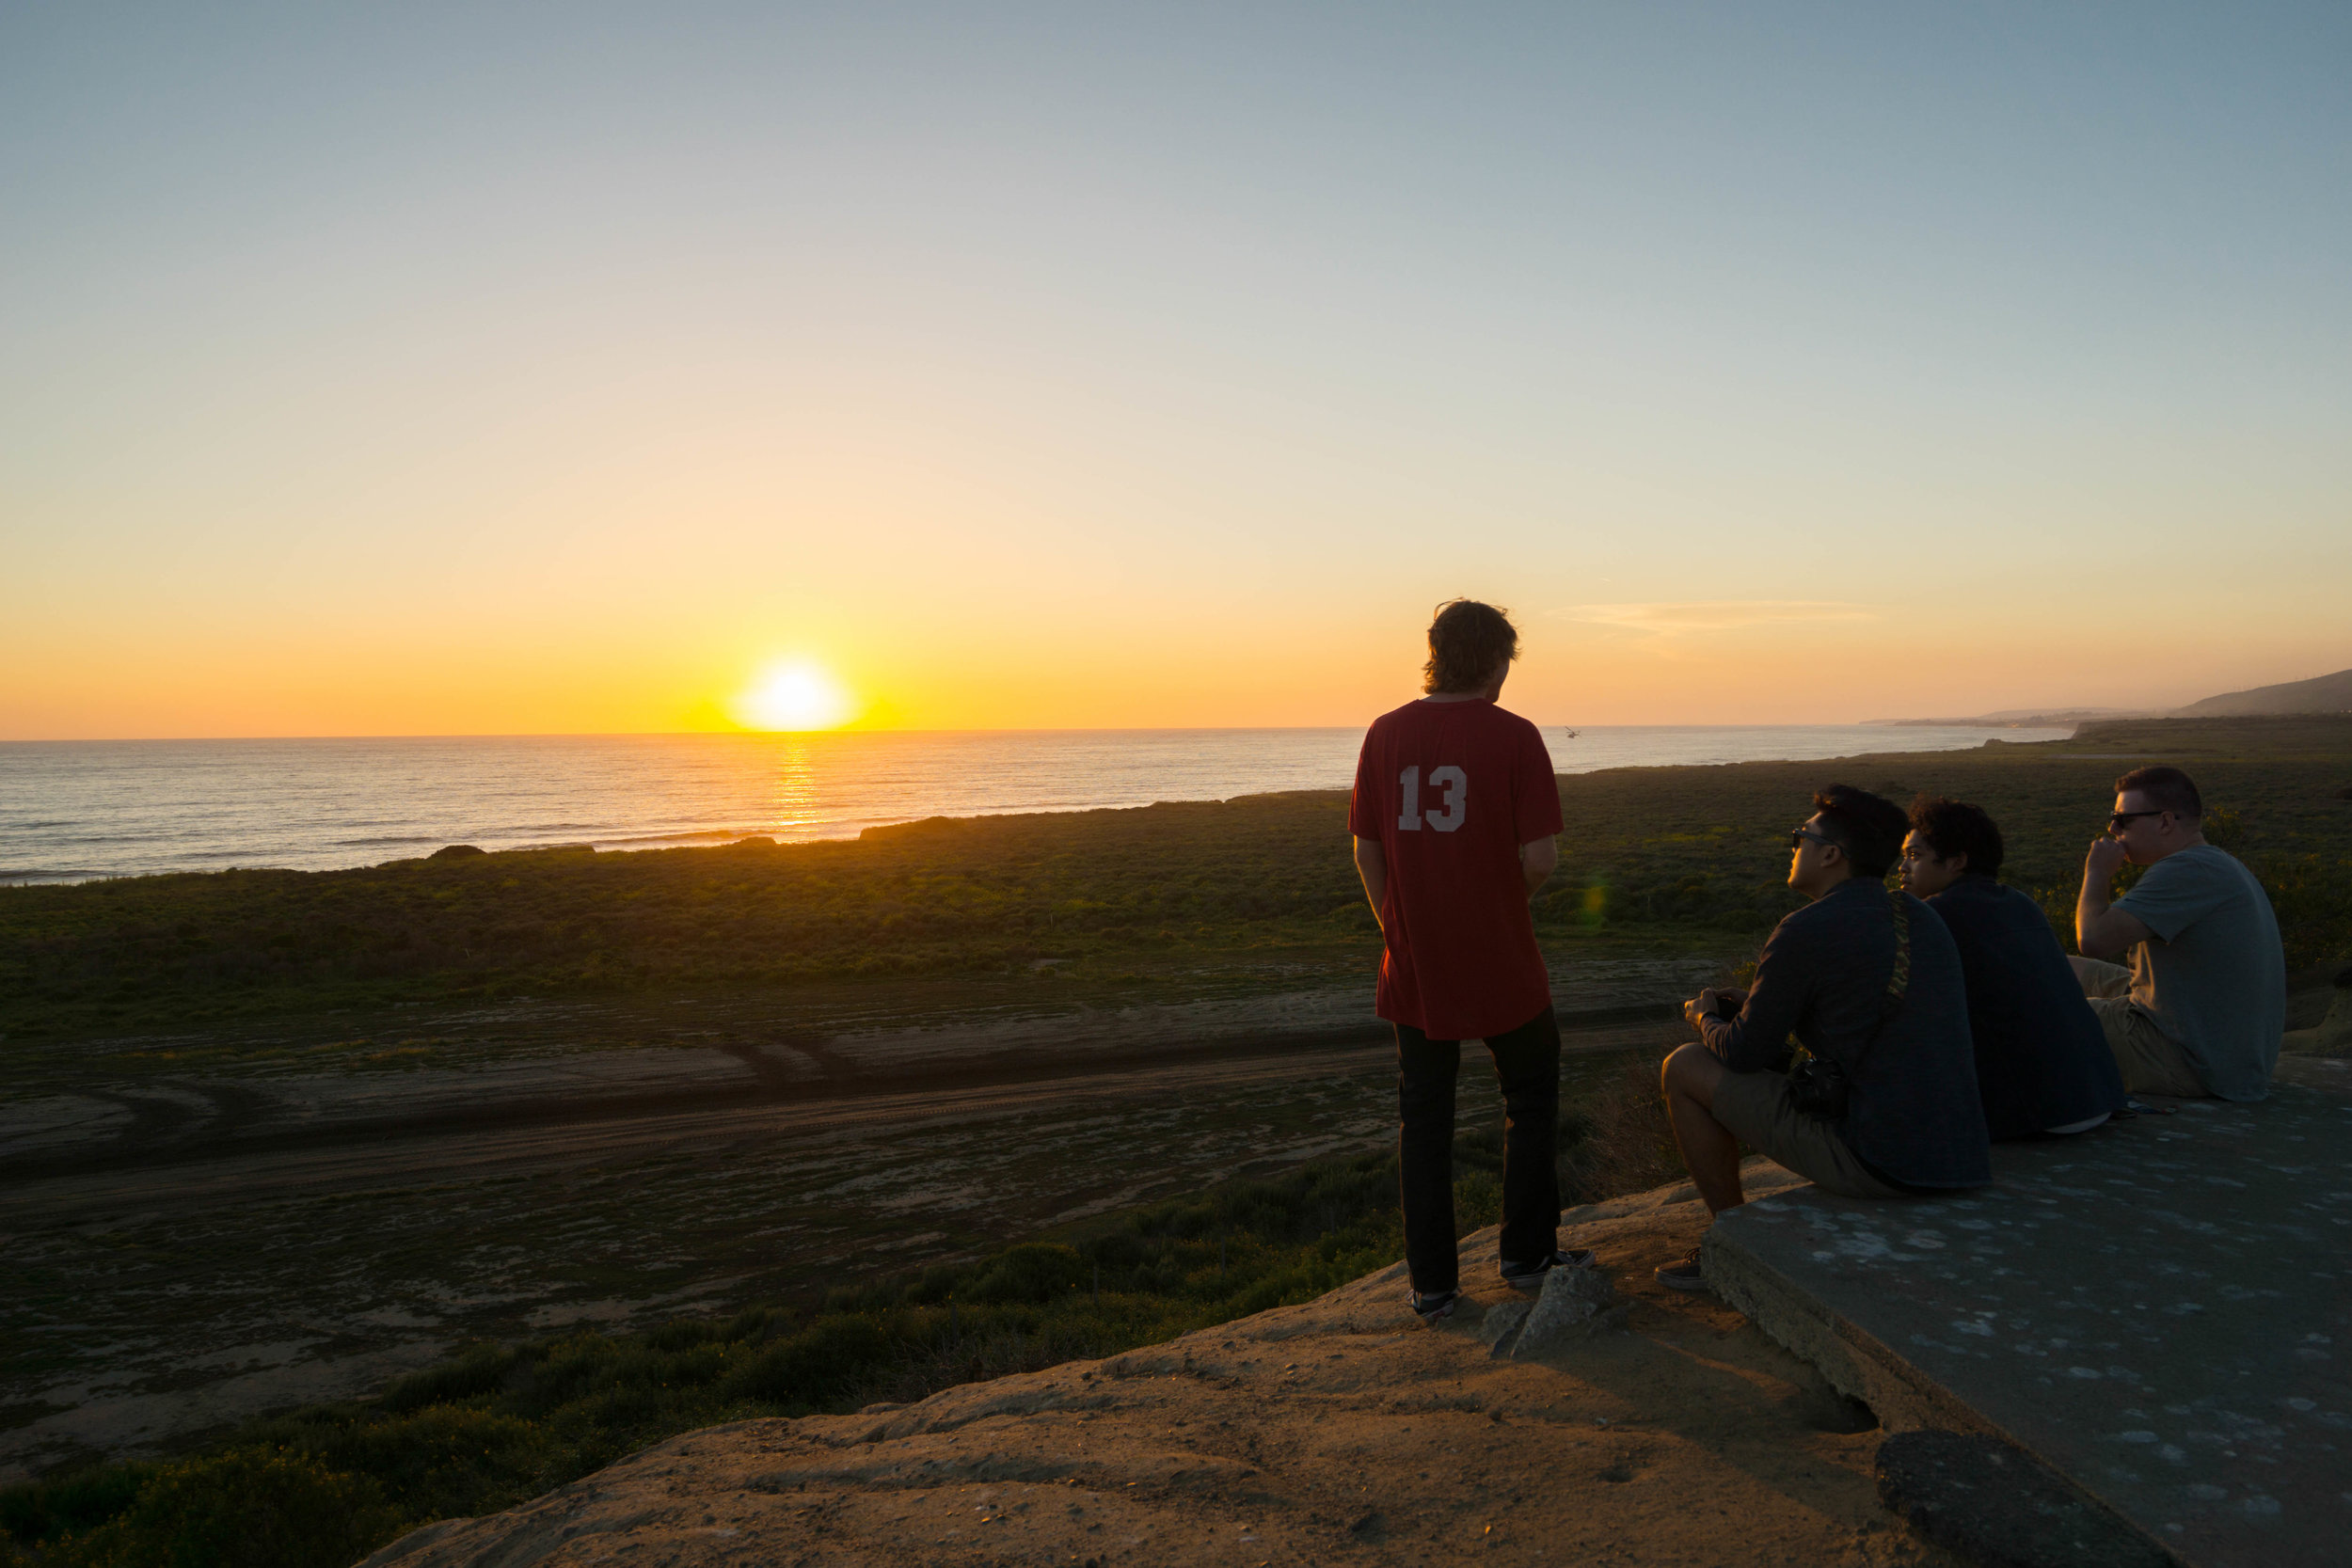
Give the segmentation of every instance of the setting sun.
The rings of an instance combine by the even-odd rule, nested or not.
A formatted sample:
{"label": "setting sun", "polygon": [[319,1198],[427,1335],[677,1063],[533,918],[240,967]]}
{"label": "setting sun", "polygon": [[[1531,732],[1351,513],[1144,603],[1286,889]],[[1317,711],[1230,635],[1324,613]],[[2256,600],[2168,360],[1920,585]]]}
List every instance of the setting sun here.
{"label": "setting sun", "polygon": [[773,731],[806,731],[836,728],[855,716],[857,705],[853,698],[821,667],[805,660],[771,665],[734,702],[735,718],[747,728]]}

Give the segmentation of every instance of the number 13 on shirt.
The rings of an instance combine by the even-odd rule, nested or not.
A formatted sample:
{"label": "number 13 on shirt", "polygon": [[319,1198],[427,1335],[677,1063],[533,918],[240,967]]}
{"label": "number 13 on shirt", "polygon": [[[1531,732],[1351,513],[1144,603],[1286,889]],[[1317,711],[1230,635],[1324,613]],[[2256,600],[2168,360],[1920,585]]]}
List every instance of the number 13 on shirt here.
{"label": "number 13 on shirt", "polygon": [[1435,831],[1448,832],[1457,830],[1466,819],[1467,780],[1464,770],[1456,766],[1441,766],[1431,769],[1427,782],[1432,789],[1440,791],[1441,807],[1424,812],[1420,803],[1422,778],[1419,765],[1405,768],[1400,776],[1401,809],[1397,826],[1400,831],[1419,832],[1425,821]]}

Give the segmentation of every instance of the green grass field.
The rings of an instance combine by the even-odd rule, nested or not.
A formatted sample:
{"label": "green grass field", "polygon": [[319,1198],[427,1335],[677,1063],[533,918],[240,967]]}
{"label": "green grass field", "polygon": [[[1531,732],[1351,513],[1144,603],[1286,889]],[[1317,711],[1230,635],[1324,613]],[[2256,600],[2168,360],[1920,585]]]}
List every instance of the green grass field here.
{"label": "green grass field", "polygon": [[[1243,961],[1320,973],[1370,964],[1378,940],[1347,856],[1343,795],[1322,791],[1060,816],[937,820],[870,832],[855,842],[604,854],[553,850],[437,858],[325,873],[244,871],[0,889],[0,1031],[12,1040],[160,1026],[181,1029],[259,1015],[488,997],[788,988],[918,976],[1017,974],[1041,957],[1072,959],[1077,974],[1151,994],[1184,994],[1203,969]],[[1759,932],[1787,911],[1784,832],[1805,815],[1810,789],[1836,778],[1904,800],[1922,788],[1980,802],[2002,823],[2010,847],[2006,880],[2033,892],[2065,924],[2086,847],[2108,810],[2113,777],[2135,761],[2175,760],[2193,769],[2212,804],[2214,836],[2252,863],[2272,892],[2296,970],[2352,957],[2352,720],[2164,721],[2091,728],[2073,742],[1802,763],[1619,770],[1563,777],[1563,868],[1536,906],[1540,928],[1558,938],[1581,930]]]}
{"label": "green grass field", "polygon": [[1794,904],[1782,884],[1788,861],[1785,833],[1807,814],[1810,789],[1834,778],[1907,803],[1920,790],[1978,802],[2002,825],[2008,854],[2002,879],[2037,895],[2072,950],[2071,923],[2084,853],[2111,808],[2114,778],[2135,765],[2164,760],[2188,768],[2207,800],[2209,836],[2249,862],[2271,891],[2294,971],[2352,958],[2352,718],[2313,720],[2157,721],[2088,727],[2072,741],[1943,752],[1877,755],[1832,763],[1746,764],[1712,768],[1623,769],[1561,780],[1566,819],[1561,888],[1545,901],[1555,923],[1581,906],[1620,925],[1666,924],[1762,930]]}

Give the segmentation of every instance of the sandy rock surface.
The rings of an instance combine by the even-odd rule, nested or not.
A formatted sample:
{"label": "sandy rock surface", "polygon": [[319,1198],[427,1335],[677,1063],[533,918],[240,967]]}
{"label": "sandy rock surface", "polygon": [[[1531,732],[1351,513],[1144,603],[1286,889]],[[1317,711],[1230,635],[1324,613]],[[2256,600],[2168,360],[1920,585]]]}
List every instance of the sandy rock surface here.
{"label": "sandy rock surface", "polygon": [[[1462,1272],[1471,1298],[1451,1323],[1424,1329],[1406,1312],[1401,1263],[1320,1298],[1122,1355],[947,1390],[915,1404],[850,1416],[750,1421],[690,1433],[501,1515],[428,1525],[370,1558],[366,1568],[453,1568],[460,1564],[1279,1564],[1439,1560],[1619,1564],[1949,1564],[1958,1560],[1915,1540],[1877,1502],[1870,1468],[1882,1434],[1869,1418],[1712,1297],[1662,1291],[1650,1271],[1694,1245],[1706,1216],[1687,1184],[1570,1212],[1565,1241],[1596,1247],[1626,1307],[1622,1323],[1531,1356],[1511,1354],[1526,1305],[1496,1280],[1493,1230],[1465,1241]],[[1775,1166],[1751,1162],[1752,1195],[1794,1183]]]}

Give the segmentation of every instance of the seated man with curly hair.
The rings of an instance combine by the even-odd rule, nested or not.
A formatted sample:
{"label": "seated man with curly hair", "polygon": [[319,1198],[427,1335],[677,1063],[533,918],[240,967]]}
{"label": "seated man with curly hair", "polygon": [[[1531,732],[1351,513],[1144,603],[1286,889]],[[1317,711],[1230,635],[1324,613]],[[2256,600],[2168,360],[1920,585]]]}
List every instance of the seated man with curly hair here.
{"label": "seated man with curly hair", "polygon": [[[1706,990],[1684,1009],[1702,1036],[1666,1057],[1661,1081],[1675,1134],[1697,1191],[1713,1215],[1743,1203],[1738,1148],[1743,1142],[1828,1191],[1858,1199],[1932,1196],[1991,1180],[1988,1137],[1977,1087],[1961,959],[1940,918],[1918,900],[1883,884],[1907,826],[1901,807],[1859,788],[1836,784],[1816,794],[1814,816],[1790,834],[1789,885],[1811,902],[1778,924],[1761,953],[1749,991]],[[1661,1283],[1680,1290],[1704,1290],[1698,1248],[1656,1273]],[[1808,1054],[1801,1079],[1789,1069],[1791,1034]]]}
{"label": "seated man with curly hair", "polygon": [[2047,918],[2032,897],[1997,880],[2006,851],[1998,826],[1979,806],[1922,794],[1914,803],[1902,853],[1902,886],[1941,916],[1958,949],[1965,980],[1977,1080],[1992,1140],[2002,1141],[2043,1132],[2074,1133],[2103,1123],[2125,1103],[2124,1088],[2101,1026]]}

